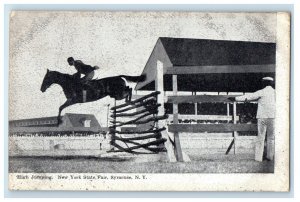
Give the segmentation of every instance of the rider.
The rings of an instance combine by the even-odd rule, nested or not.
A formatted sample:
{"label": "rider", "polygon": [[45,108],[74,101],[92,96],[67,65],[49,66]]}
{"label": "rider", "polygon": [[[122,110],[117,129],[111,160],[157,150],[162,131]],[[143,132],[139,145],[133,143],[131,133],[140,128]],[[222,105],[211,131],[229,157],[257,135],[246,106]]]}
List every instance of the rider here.
{"label": "rider", "polygon": [[[84,64],[81,60],[74,60],[74,58],[73,57],[69,57],[67,60],[70,66],[74,66],[78,72],[73,75],[73,76],[84,84],[85,84],[94,77],[94,71],[100,68],[97,66],[92,67],[92,66]],[[86,75],[81,79],[80,80],[81,74],[82,74]]]}

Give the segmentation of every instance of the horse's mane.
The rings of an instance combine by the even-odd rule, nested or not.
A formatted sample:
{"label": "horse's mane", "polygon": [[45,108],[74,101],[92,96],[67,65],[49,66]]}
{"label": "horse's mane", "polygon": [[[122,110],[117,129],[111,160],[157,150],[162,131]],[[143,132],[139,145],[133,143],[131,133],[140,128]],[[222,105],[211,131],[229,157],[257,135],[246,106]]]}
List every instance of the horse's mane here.
{"label": "horse's mane", "polygon": [[54,73],[58,74],[62,76],[68,77],[72,77],[72,75],[70,74],[63,73],[56,71],[50,71],[50,73]]}

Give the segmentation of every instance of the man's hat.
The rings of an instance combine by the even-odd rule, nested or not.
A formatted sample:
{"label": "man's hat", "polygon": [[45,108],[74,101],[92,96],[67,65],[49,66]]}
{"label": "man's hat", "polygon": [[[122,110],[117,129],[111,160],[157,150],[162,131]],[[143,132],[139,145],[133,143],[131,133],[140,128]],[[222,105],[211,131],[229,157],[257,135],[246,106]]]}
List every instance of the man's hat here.
{"label": "man's hat", "polygon": [[273,81],[275,80],[271,77],[265,77],[261,79],[264,81]]}

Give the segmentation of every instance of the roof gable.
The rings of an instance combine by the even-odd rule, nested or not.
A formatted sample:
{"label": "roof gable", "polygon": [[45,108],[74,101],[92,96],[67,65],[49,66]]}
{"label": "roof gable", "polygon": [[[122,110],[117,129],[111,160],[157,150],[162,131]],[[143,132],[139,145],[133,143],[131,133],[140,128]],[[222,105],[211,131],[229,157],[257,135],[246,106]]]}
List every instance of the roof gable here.
{"label": "roof gable", "polygon": [[[158,39],[149,57],[143,70],[142,74],[146,75],[146,80],[142,82],[138,82],[135,88],[135,89],[139,89],[140,87],[148,84],[155,80],[156,72],[156,68],[157,62],[158,60],[162,62],[164,65],[164,67],[171,67],[172,65],[172,64],[164,47],[162,44],[160,39]],[[164,72],[165,71],[168,69],[164,68]]]}

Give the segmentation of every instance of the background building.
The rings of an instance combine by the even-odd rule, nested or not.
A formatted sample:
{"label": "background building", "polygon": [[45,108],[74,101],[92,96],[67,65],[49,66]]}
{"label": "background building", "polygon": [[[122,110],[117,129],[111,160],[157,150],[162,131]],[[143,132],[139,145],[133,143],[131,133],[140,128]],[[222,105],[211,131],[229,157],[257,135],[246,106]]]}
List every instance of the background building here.
{"label": "background building", "polygon": [[16,134],[35,133],[49,135],[55,135],[59,133],[62,135],[73,134],[80,132],[81,133],[91,134],[107,132],[107,128],[102,128],[93,114],[80,114],[66,113],[62,118],[62,122],[58,127],[57,122],[57,117],[47,117],[28,119],[17,120],[13,120],[9,121],[10,134]]}
{"label": "background building", "polygon": [[100,155],[110,149],[109,138],[107,135],[107,128],[102,128],[93,114],[80,114],[66,113],[62,118],[63,122],[57,127],[57,117],[46,117],[30,119],[14,120],[9,121],[9,156],[70,156],[93,155]]}

